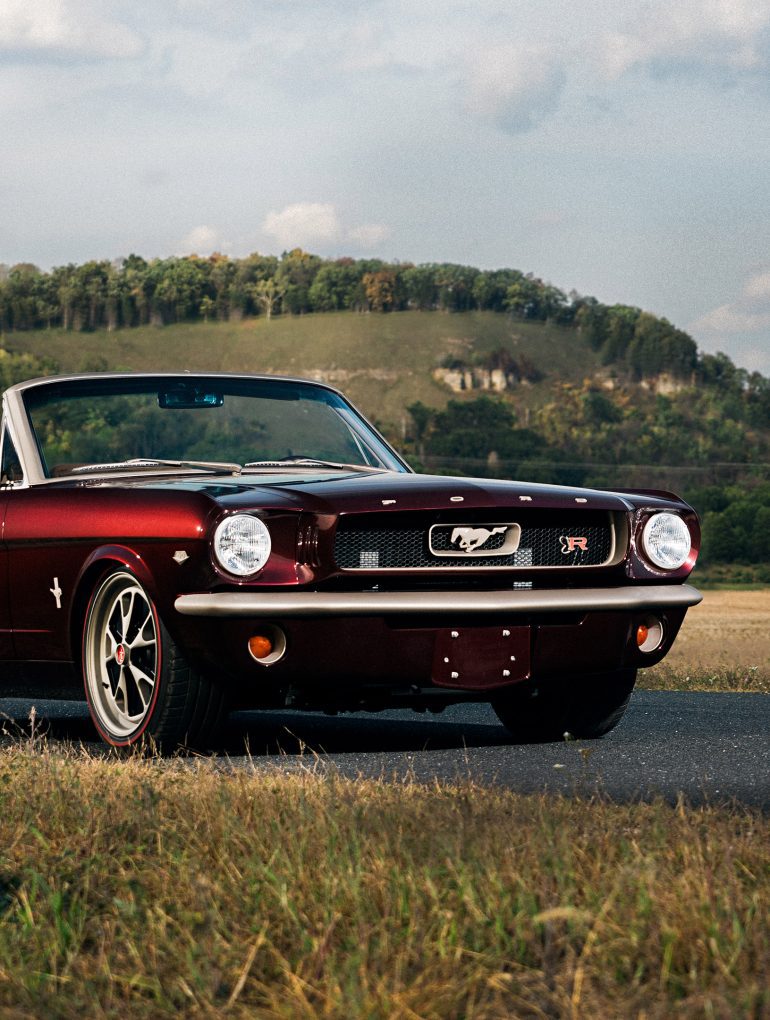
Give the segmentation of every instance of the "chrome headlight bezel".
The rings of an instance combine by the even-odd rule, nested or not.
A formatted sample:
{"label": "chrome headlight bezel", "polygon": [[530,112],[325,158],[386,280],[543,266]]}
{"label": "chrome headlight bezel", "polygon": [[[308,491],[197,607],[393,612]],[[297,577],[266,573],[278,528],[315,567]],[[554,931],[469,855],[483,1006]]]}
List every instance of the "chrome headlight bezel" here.
{"label": "chrome headlight bezel", "polygon": [[641,547],[645,557],[658,570],[672,571],[678,570],[686,564],[692,550],[692,536],[685,520],[677,514],[665,511],[652,513],[645,523],[641,535]]}
{"label": "chrome headlight bezel", "polygon": [[262,520],[253,514],[239,513],[224,518],[216,527],[213,538],[213,551],[217,565],[228,574],[241,578],[254,576],[264,568],[270,556],[272,545],[269,530]]}

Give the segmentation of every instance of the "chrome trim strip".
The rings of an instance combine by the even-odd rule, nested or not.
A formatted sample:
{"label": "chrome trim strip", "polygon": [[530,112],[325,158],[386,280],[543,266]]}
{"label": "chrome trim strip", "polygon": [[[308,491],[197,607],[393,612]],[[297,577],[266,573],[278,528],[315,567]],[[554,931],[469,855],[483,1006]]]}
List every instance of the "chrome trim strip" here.
{"label": "chrome trim strip", "polygon": [[175,607],[182,615],[225,617],[266,617],[385,616],[409,613],[455,615],[462,612],[468,614],[603,611],[678,608],[693,606],[702,601],[702,594],[691,585],[630,586],[610,589],[516,590],[469,592],[369,592],[335,593],[299,591],[291,592],[226,592],[180,595],[175,602]]}
{"label": "chrome trim strip", "polygon": [[3,418],[13,440],[20,463],[23,471],[25,488],[44,479],[44,473],[41,468],[37,443],[33,434],[20,397],[18,387],[13,387],[5,391],[3,398]]}

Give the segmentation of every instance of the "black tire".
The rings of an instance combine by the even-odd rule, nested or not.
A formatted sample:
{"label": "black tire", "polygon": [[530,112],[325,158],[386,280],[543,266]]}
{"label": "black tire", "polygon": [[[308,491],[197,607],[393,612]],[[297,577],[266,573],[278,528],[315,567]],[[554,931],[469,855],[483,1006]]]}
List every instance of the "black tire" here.
{"label": "black tire", "polygon": [[617,726],[625,713],[636,679],[636,669],[625,669],[611,673],[552,680],[510,689],[493,701],[492,705],[498,717],[516,742],[527,743],[559,741],[570,737],[588,739],[601,737]]}
{"label": "black tire", "polygon": [[116,748],[129,748],[139,745],[166,751],[180,747],[201,748],[212,739],[226,712],[224,692],[218,685],[189,666],[160,619],[152,599],[134,575],[123,569],[104,576],[95,589],[86,612],[83,634],[83,671],[86,697],[92,719],[102,739]]}

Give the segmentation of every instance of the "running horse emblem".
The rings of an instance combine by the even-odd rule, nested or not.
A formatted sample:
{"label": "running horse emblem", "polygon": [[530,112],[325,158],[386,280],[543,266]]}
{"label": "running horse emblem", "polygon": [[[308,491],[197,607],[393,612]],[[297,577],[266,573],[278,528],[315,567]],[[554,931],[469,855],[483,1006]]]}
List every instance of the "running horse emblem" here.
{"label": "running horse emblem", "polygon": [[470,553],[484,546],[489,539],[497,534],[504,534],[508,531],[507,526],[499,526],[491,529],[481,527],[477,528],[469,527],[457,527],[453,529],[450,541],[451,545],[458,545],[462,551]]}

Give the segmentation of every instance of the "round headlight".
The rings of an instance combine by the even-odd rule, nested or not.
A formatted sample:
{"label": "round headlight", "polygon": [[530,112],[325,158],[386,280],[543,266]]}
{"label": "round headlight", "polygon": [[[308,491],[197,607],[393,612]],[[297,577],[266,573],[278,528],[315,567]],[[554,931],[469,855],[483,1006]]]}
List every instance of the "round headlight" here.
{"label": "round headlight", "polygon": [[219,564],[229,573],[239,576],[248,576],[260,571],[267,561],[271,551],[271,539],[267,528],[260,519],[251,515],[238,514],[227,518],[218,525],[214,535],[214,551]]}
{"label": "round headlight", "polygon": [[691,551],[691,540],[689,531],[683,519],[675,514],[667,513],[657,513],[650,517],[644,527],[642,535],[642,544],[645,554],[654,565],[662,569],[671,570],[677,569],[685,563]]}

